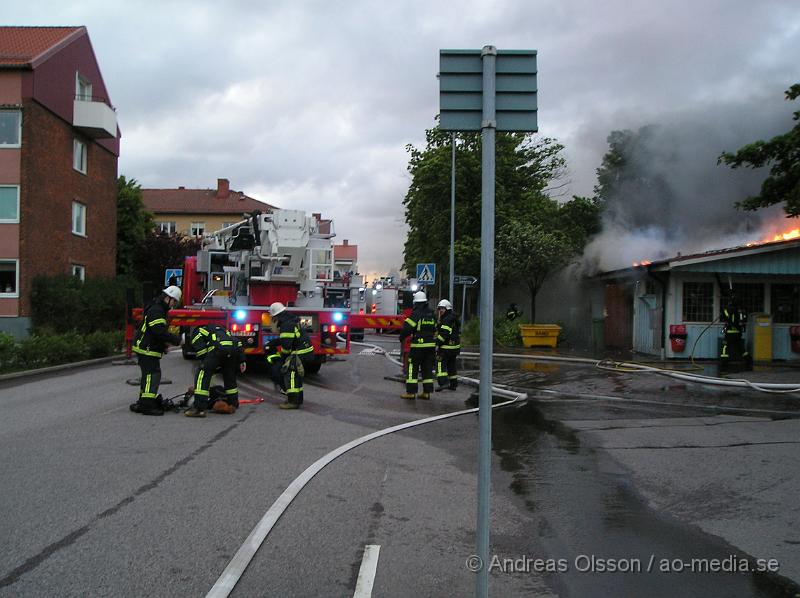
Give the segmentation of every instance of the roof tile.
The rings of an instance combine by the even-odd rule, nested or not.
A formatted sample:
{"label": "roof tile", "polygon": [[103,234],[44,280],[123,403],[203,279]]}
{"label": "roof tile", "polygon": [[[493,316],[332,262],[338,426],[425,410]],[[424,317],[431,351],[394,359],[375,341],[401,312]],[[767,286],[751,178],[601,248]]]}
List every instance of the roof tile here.
{"label": "roof tile", "polygon": [[0,26],[0,67],[20,67],[29,66],[38,57],[83,27],[28,27]]}
{"label": "roof tile", "polygon": [[276,207],[248,196],[241,192],[231,190],[226,198],[218,198],[216,189],[142,189],[143,201],[147,210],[156,214],[241,214],[259,210],[263,212],[270,212]]}

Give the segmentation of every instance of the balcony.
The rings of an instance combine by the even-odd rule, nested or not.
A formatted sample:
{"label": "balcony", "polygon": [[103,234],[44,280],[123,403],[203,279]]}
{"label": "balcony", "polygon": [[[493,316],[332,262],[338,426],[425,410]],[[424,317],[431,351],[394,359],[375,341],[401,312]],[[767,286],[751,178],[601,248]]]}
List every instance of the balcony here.
{"label": "balcony", "polygon": [[89,99],[83,98],[76,98],[74,101],[73,116],[73,126],[88,136],[94,138],[115,138],[117,133],[117,121],[115,111],[103,101],[99,101],[94,98]]}

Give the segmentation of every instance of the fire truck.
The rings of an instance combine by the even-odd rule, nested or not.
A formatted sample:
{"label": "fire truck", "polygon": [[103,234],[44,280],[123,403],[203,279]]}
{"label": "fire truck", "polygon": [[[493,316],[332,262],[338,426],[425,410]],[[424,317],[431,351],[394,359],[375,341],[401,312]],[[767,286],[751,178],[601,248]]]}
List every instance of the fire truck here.
{"label": "fire truck", "polygon": [[[305,363],[307,373],[316,373],[327,359],[335,355],[350,353],[349,309],[324,306],[323,290],[326,283],[333,281],[333,221],[297,210],[275,210],[269,213],[253,212],[240,221],[204,236],[201,251],[185,259],[183,281],[183,308],[169,311],[170,325],[180,326],[185,338],[190,338],[195,327],[211,323],[223,326],[240,339],[247,358],[263,357],[266,344],[278,335],[268,311],[270,304],[277,301],[286,305],[288,311],[298,316],[301,325],[308,333],[314,347],[314,356]],[[184,342],[184,357],[192,358],[191,348]],[[141,310],[134,310],[134,318],[141,318]]]}
{"label": "fire truck", "polygon": [[415,279],[396,281],[394,277],[382,277],[372,283],[371,288],[362,287],[360,290],[361,300],[358,313],[352,313],[350,317],[352,329],[360,329],[371,328],[380,332],[400,329],[406,317],[411,313],[413,292],[420,290]]}

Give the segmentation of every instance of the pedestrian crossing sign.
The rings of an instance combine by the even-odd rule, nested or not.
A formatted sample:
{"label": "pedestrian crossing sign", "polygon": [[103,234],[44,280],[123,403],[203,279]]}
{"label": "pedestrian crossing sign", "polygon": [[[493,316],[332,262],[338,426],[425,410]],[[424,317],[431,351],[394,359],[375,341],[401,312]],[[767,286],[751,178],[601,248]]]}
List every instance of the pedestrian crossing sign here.
{"label": "pedestrian crossing sign", "polygon": [[436,269],[436,263],[425,263],[423,264],[417,264],[417,276],[416,276],[418,284],[423,285],[432,285],[435,283]]}
{"label": "pedestrian crossing sign", "polygon": [[165,269],[165,277],[164,279],[165,287],[172,285],[182,286],[183,268],[179,268],[175,269]]}

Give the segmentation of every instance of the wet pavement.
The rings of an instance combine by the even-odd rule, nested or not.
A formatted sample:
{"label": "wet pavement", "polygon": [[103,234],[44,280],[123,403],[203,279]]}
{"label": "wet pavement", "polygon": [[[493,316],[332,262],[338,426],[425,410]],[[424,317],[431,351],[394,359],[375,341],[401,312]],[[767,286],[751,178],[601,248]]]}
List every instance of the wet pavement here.
{"label": "wet pavement", "polygon": [[[495,484],[503,482],[532,515],[534,521],[518,547],[519,554],[534,555],[561,568],[544,577],[558,596],[795,596],[800,589],[793,581],[800,579],[800,539],[796,450],[800,424],[800,397],[682,382],[653,373],[611,372],[583,364],[508,360],[497,361],[492,382],[528,392],[533,400],[524,405],[495,411],[492,444],[503,470],[495,474]],[[737,374],[754,380],[790,383],[800,380],[797,369],[782,368]],[[477,361],[464,360],[465,375],[477,375]],[[713,364],[700,373],[715,376]]]}

